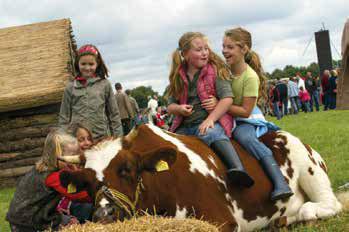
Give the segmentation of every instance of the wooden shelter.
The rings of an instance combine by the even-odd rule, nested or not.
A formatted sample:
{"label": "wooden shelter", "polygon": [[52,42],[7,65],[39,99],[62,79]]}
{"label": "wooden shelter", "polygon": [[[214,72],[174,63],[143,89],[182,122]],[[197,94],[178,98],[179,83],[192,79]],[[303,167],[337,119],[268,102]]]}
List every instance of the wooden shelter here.
{"label": "wooden shelter", "polygon": [[337,85],[337,109],[340,109],[345,110],[343,109],[349,110],[349,17],[346,22],[343,30],[342,39],[342,71],[339,77]]}
{"label": "wooden shelter", "polygon": [[25,174],[34,164],[41,155],[43,144],[50,127],[57,124],[58,114],[63,91],[67,81],[72,77],[74,56],[76,49],[76,43],[72,31],[70,19],[62,19],[53,21],[0,29],[0,145],[0,186],[6,186],[14,183],[18,176]]}

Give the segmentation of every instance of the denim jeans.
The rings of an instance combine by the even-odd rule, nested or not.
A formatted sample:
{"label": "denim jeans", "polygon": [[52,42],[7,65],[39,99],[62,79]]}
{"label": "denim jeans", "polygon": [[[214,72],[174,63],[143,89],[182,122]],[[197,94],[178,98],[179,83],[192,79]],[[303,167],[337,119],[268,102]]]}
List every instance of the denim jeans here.
{"label": "denim jeans", "polygon": [[329,94],[329,108],[331,109],[335,109],[336,107],[336,94]]}
{"label": "denim jeans", "polygon": [[318,90],[314,91],[312,95],[312,99],[313,103],[311,107],[313,107],[315,103],[316,112],[317,111],[319,111],[319,95],[320,95]]}
{"label": "denim jeans", "polygon": [[199,125],[192,127],[182,127],[184,126],[179,127],[176,131],[177,134],[191,135],[195,135],[196,136],[208,145],[210,146],[213,142],[221,140],[226,140],[230,141],[230,140],[227,135],[226,135],[224,130],[220,124],[216,122],[214,125],[214,128],[210,128],[208,129],[206,134],[204,135],[200,135],[199,132]]}
{"label": "denim jeans", "polygon": [[273,102],[273,109],[274,113],[277,118],[277,120],[280,120],[281,118],[281,113],[279,107],[279,102]]}
{"label": "denim jeans", "polygon": [[305,108],[305,112],[310,112],[311,111],[310,107],[310,103],[311,102],[307,101],[303,103]]}
{"label": "denim jeans", "polygon": [[255,126],[247,123],[242,123],[240,122],[234,130],[233,133],[233,137],[251,154],[257,159],[260,160],[267,156],[272,156],[272,151],[266,146],[257,138],[256,133]]}
{"label": "denim jeans", "polygon": [[287,115],[288,113],[288,99],[286,98],[281,101],[282,103],[282,108],[283,112],[280,112],[284,115]]}
{"label": "denim jeans", "polygon": [[294,97],[290,97],[291,107],[293,111],[293,114],[297,114],[298,112],[298,105],[297,100],[298,102],[297,98],[299,97],[296,96]]}

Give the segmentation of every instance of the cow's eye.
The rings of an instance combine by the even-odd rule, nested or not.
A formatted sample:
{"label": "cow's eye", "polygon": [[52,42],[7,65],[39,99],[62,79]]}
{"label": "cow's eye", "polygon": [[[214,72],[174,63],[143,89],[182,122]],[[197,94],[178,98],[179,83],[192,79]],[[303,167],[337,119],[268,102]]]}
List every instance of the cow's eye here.
{"label": "cow's eye", "polygon": [[131,171],[131,169],[126,165],[121,167],[120,167],[118,171],[119,175],[123,177],[128,176],[130,175]]}

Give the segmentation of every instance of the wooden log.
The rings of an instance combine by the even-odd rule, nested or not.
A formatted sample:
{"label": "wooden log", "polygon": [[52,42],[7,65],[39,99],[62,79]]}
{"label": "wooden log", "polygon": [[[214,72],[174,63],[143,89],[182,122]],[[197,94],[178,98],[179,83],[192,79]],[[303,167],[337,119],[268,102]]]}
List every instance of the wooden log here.
{"label": "wooden log", "polygon": [[5,131],[16,128],[21,128],[30,126],[45,125],[53,125],[57,124],[58,120],[58,113],[55,113],[51,114],[45,114],[35,115],[23,117],[8,118],[0,120],[0,131]]}
{"label": "wooden log", "polygon": [[1,142],[18,140],[26,138],[46,137],[46,136],[48,133],[50,128],[46,125],[42,125],[44,126],[28,127],[21,128],[9,130],[1,134],[0,135],[0,140]]}
{"label": "wooden log", "polygon": [[0,179],[0,189],[11,187],[15,187],[17,182],[18,182],[18,180],[23,176],[19,176],[17,177],[1,178]]}
{"label": "wooden log", "polygon": [[0,153],[8,153],[17,151],[21,151],[30,150],[39,147],[43,147],[45,139],[45,137],[41,137],[39,138],[26,138],[21,140],[6,142],[1,142],[0,145]]}
{"label": "wooden log", "polygon": [[20,117],[36,115],[45,114],[55,113],[58,114],[59,112],[61,103],[60,102],[58,103],[50,104],[41,106],[24,109],[17,110],[6,112],[1,112],[0,115],[0,119],[12,118],[16,117]]}
{"label": "wooden log", "polygon": [[33,165],[41,158],[39,157],[31,157],[33,158],[28,158],[24,159],[16,160],[5,162],[1,162],[0,164],[0,168],[1,170],[5,169],[16,168],[16,167],[29,166]]}
{"label": "wooden log", "polygon": [[0,163],[2,162],[6,162],[16,160],[23,159],[31,157],[37,157],[42,155],[42,153],[43,147],[38,147],[33,149],[21,152],[8,153],[4,153],[0,154]]}
{"label": "wooden log", "polygon": [[26,166],[14,168],[5,169],[0,172],[0,178],[16,177],[19,176],[23,175],[29,171],[33,166],[33,165],[31,166]]}

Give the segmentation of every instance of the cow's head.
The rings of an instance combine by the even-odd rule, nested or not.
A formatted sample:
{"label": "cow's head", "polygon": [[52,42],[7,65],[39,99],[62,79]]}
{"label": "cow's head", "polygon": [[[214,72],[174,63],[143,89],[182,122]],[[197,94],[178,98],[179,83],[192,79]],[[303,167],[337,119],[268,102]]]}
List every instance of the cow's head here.
{"label": "cow's head", "polygon": [[[103,175],[103,179],[97,177],[99,171],[88,166],[89,161],[89,157],[93,157],[93,149],[89,151],[89,155],[86,158],[86,168],[80,171],[71,173],[65,173],[64,176],[66,185],[73,182],[79,189],[83,188],[87,189],[91,197],[95,198],[95,210],[93,216],[93,221],[111,222],[117,220],[121,220],[132,215],[135,211],[139,199],[142,201],[144,197],[142,194],[142,176],[155,173],[161,169],[169,168],[175,161],[177,152],[174,146],[162,145],[146,152],[139,151],[126,141],[122,141],[121,149],[117,151],[115,155],[102,171]],[[98,155],[103,156],[103,151],[100,150]]]}

